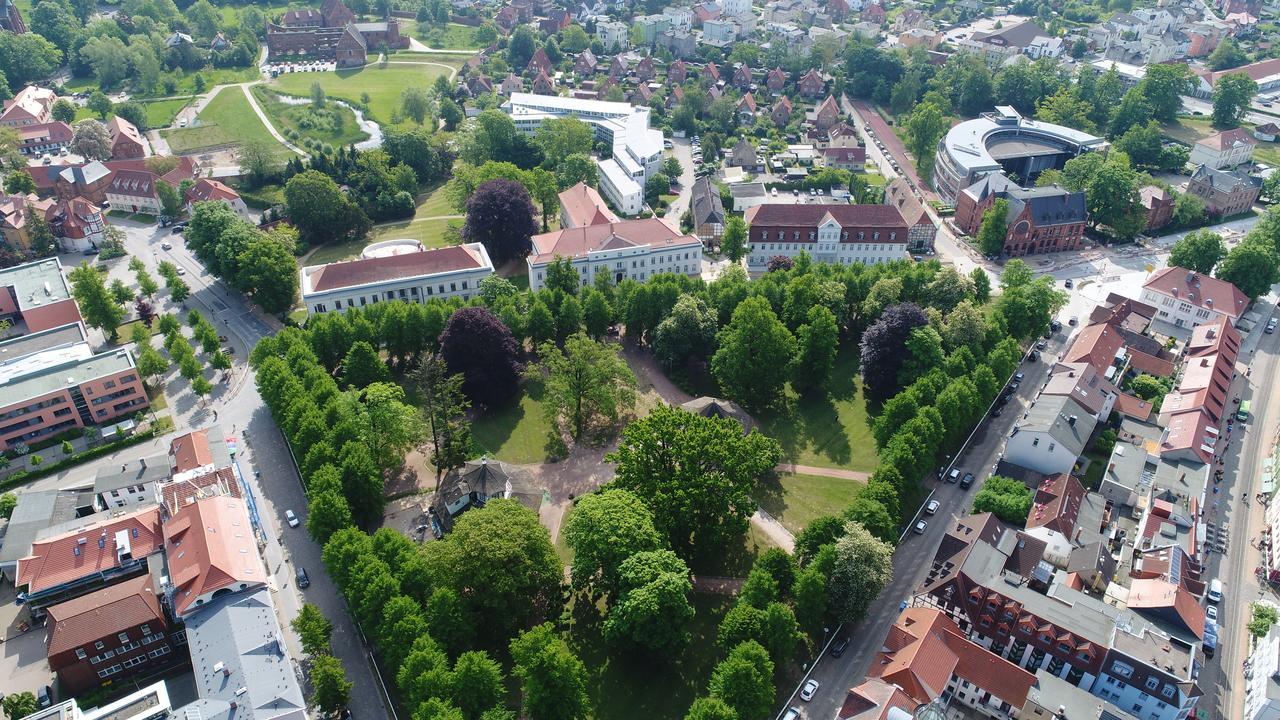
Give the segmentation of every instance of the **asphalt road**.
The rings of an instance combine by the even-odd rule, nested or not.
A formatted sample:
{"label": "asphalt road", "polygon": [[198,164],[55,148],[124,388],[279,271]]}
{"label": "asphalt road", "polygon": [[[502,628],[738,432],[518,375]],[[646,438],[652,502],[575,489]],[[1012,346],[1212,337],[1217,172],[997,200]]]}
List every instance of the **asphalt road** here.
{"label": "asphalt road", "polygon": [[952,465],[963,473],[972,471],[978,480],[969,490],[961,489],[958,484],[942,483],[932,476],[925,483],[942,506],[934,517],[919,516],[928,521],[925,534],[908,533],[895,552],[893,579],[872,604],[865,619],[853,628],[845,627],[840,633],[850,638],[848,649],[839,659],[824,654],[818,661],[812,675],[822,685],[812,703],[801,703],[797,696],[790,705],[801,708],[802,717],[818,720],[832,719],[843,703],[849,689],[859,684],[866,674],[890,627],[899,614],[901,603],[912,595],[929,571],[933,557],[945,533],[957,518],[970,514],[972,497],[994,470],[1002,452],[1005,440],[1014,422],[1033,399],[1047,380],[1049,365],[1046,358],[1055,358],[1067,345],[1066,331],[1075,330],[1064,324],[1063,332],[1054,335],[1044,353],[1045,357],[1037,362],[1024,361],[1019,369],[1026,374],[1018,390],[999,416],[984,418]]}
{"label": "asphalt road", "polygon": [[[316,605],[333,624],[332,646],[353,684],[349,709],[362,720],[385,720],[388,716],[380,687],[343,599],[325,571],[321,561],[321,547],[310,539],[303,527],[288,529],[283,512],[291,508],[305,524],[306,502],[302,486],[282,436],[258,394],[246,362],[249,351],[260,338],[275,332],[272,326],[249,307],[243,297],[203,270],[199,262],[187,251],[180,235],[171,235],[168,229],[116,220],[112,222],[126,231],[126,250],[145,262],[154,276],[157,263],[167,259],[188,271],[184,277],[193,292],[186,305],[198,309],[233,340],[236,362],[232,391],[208,407],[208,412],[192,418],[191,427],[204,427],[214,423],[213,412],[218,412],[217,423],[227,435],[238,439],[237,460],[255,497],[269,543],[264,554],[286,638],[295,660],[302,658],[300,643],[288,624],[305,601]],[[150,444],[136,446],[97,462],[111,464],[167,450],[167,437]],[[51,487],[81,486],[93,470],[83,467],[45,481]],[[312,582],[304,592],[294,586],[295,566],[305,567]],[[162,250],[160,243],[167,240],[173,244],[172,250]],[[192,429],[179,426],[178,433]]]}

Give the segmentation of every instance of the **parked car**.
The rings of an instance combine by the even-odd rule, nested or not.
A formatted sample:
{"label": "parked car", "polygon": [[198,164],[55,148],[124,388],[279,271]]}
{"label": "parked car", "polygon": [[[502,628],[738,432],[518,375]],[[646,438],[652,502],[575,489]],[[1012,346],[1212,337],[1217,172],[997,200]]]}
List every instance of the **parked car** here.
{"label": "parked car", "polygon": [[165,250],[171,250],[173,247],[172,243],[166,241],[161,243],[161,248]]}
{"label": "parked car", "polygon": [[309,577],[304,567],[298,566],[296,573],[296,583],[298,588],[303,589],[309,587],[310,583]]}
{"label": "parked car", "polygon": [[1028,359],[1032,362],[1036,362],[1040,359],[1040,354],[1038,350],[1032,349],[1028,355]]}
{"label": "parked car", "polygon": [[783,720],[799,720],[801,711],[798,707],[790,707],[787,711],[783,717]]}
{"label": "parked car", "polygon": [[1219,613],[1218,606],[1214,605],[1208,605],[1206,608],[1206,617],[1217,622],[1219,618]]}
{"label": "parked car", "polygon": [[287,509],[285,512],[285,517],[288,525],[292,528],[296,528],[300,525],[300,521],[291,509]]}
{"label": "parked car", "polygon": [[1020,383],[1025,377],[1023,372],[1019,371],[1014,374],[1013,378],[1016,383]]}
{"label": "parked car", "polygon": [[919,520],[915,525],[913,529],[914,533],[919,535],[923,535],[927,528],[927,521],[923,520]]}
{"label": "parked car", "polygon": [[957,482],[960,476],[960,472],[958,469],[952,468],[945,478],[948,483],[953,483]]}
{"label": "parked car", "polygon": [[1047,348],[1047,340],[1041,338],[1036,344],[1036,349],[1043,350]]}
{"label": "parked car", "polygon": [[813,679],[808,679],[802,688],[800,694],[801,699],[807,702],[812,701],[816,693],[820,686],[819,682]]}
{"label": "parked car", "polygon": [[52,689],[50,685],[46,685],[38,689],[37,696],[38,703],[40,708],[47,708],[51,706],[52,702]]}
{"label": "parked car", "polygon": [[940,507],[940,502],[937,500],[931,500],[927,505],[924,512],[928,515],[933,515],[937,512]]}
{"label": "parked car", "polygon": [[1064,281],[1064,287],[1068,289],[1074,288],[1073,287],[1073,280],[1069,278]]}
{"label": "parked car", "polygon": [[1071,326],[1076,326],[1078,323],[1078,318],[1077,316],[1073,316],[1068,320],[1068,324]]}
{"label": "parked car", "polygon": [[961,480],[959,484],[962,489],[966,489],[970,487],[974,483],[975,479],[974,473],[965,473]]}
{"label": "parked car", "polygon": [[841,657],[847,648],[850,642],[848,637],[843,637],[838,639],[837,639],[830,649],[830,655],[837,658]]}

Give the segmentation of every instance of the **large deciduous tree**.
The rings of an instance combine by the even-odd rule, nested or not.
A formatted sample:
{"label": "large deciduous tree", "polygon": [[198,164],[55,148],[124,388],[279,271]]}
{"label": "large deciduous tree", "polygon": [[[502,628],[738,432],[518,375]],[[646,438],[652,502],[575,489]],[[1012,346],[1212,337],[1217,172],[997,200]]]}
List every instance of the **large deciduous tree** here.
{"label": "large deciduous tree", "polygon": [[683,294],[676,302],[669,315],[659,323],[654,334],[653,347],[655,355],[667,371],[678,369],[691,360],[705,360],[714,348],[718,326],[716,311],[708,307],[702,299],[690,294]]}
{"label": "large deciduous tree", "polygon": [[729,323],[718,334],[719,347],[712,359],[712,373],[730,398],[750,407],[759,408],[768,407],[781,397],[796,350],[796,339],[777,317],[765,297],[749,297],[737,306]]}
{"label": "large deciduous tree", "polygon": [[1251,298],[1256,298],[1268,292],[1271,286],[1280,280],[1280,265],[1274,247],[1256,239],[1246,237],[1246,239],[1227,253],[1217,268],[1217,277],[1230,282]]}
{"label": "large deciduous tree", "polygon": [[636,396],[636,380],[627,363],[619,356],[620,345],[593,340],[581,333],[576,333],[566,340],[563,350],[550,343],[545,343],[540,350],[541,362],[538,368],[544,377],[545,391],[545,411],[555,439],[559,439],[563,424],[567,424],[568,435],[579,441],[592,424],[611,429],[616,424],[621,413],[634,408]]}
{"label": "large deciduous tree", "polygon": [[709,687],[710,695],[721,700],[735,710],[739,720],[763,720],[770,715],[774,701],[775,689],[773,681],[774,664],[765,648],[756,642],[748,640],[733,648],[725,659],[717,665],[712,675]]}
{"label": "large deciduous tree", "polygon": [[1003,198],[997,198],[989,208],[984,212],[976,240],[979,248],[985,255],[994,256],[1002,254],[1007,236],[1008,201]]}
{"label": "large deciduous tree", "polygon": [[87,119],[77,122],[74,128],[74,134],[71,145],[71,151],[90,160],[107,160],[111,158],[111,140],[110,135],[105,125],[97,120]]}
{"label": "large deciduous tree", "polygon": [[1032,493],[1021,480],[1000,476],[992,476],[984,482],[982,488],[975,496],[973,502],[974,513],[990,512],[1006,522],[1020,526],[1026,522],[1028,513],[1032,506]]}
{"label": "large deciduous tree", "polygon": [[1212,119],[1215,126],[1221,128],[1233,128],[1239,126],[1258,89],[1258,84],[1249,76],[1243,72],[1227,74],[1216,81],[1212,95]]}
{"label": "large deciduous tree", "polygon": [[683,648],[689,638],[687,627],[695,613],[687,597],[692,590],[689,570],[684,561],[669,550],[653,550],[638,553],[626,559],[619,568],[620,594],[610,608],[604,629],[606,638],[616,644],[644,652],[669,656]]}
{"label": "large deciduous tree", "polygon": [[531,249],[530,239],[539,229],[534,219],[535,209],[528,190],[520,182],[499,179],[486,182],[478,186],[466,203],[466,219],[461,234],[466,242],[479,242],[484,245],[495,265],[501,265],[510,260],[524,258]]}
{"label": "large deciduous tree", "polygon": [[482,630],[496,637],[505,637],[516,629],[544,619],[559,609],[562,567],[546,529],[539,524],[537,515],[515,500],[495,498],[481,508],[464,513],[456,520],[453,531],[442,540],[424,546],[428,569],[439,587],[446,587],[457,593],[471,616],[487,618]]}
{"label": "large deciduous tree", "polygon": [[349,199],[332,178],[316,170],[308,170],[291,177],[285,186],[284,193],[287,212],[291,223],[297,227],[308,242],[321,243],[363,235],[371,225],[362,210]]}
{"label": "large deciduous tree", "polygon": [[1205,274],[1210,274],[1226,252],[1221,235],[1208,230],[1200,230],[1190,233],[1176,242],[1172,248],[1169,259],[1169,265],[1183,268]]}
{"label": "large deciduous tree", "polygon": [[431,462],[436,469],[437,481],[444,472],[463,467],[472,450],[472,439],[470,427],[466,414],[470,404],[463,391],[464,377],[458,373],[449,374],[447,363],[438,355],[432,354],[424,357],[414,371],[412,378],[418,391],[418,403],[422,408],[432,442]]}
{"label": "large deciduous tree", "polygon": [[512,641],[510,646],[514,674],[521,682],[523,715],[531,720],[586,720],[591,714],[590,702],[587,696],[587,676],[585,667],[562,638],[557,635],[552,625],[548,623],[533,628]]}
{"label": "large deciduous tree", "polygon": [[863,335],[861,346],[861,372],[865,391],[869,397],[888,398],[899,388],[898,377],[904,361],[906,344],[914,329],[928,324],[928,316],[920,307],[912,303],[902,303],[888,307]]}
{"label": "large deciduous tree", "polygon": [[634,555],[659,548],[663,541],[654,524],[653,516],[640,497],[629,491],[619,488],[608,488],[586,495],[579,499],[563,528],[564,541],[573,552],[572,581],[576,590],[592,586],[606,595],[615,595],[619,590],[619,572],[624,561]]}
{"label": "large deciduous tree", "polygon": [[519,378],[523,369],[518,359],[518,347],[510,330],[488,309],[480,307],[466,307],[452,314],[440,338],[441,354],[451,373],[461,373],[464,377],[463,390],[472,401],[487,406],[500,404],[514,397],[518,389]]}
{"label": "large deciduous tree", "polygon": [[863,618],[869,605],[892,578],[892,546],[872,536],[865,528],[851,521],[845,528],[845,535],[835,543],[835,559],[829,575],[827,585],[831,613],[842,621],[855,623]]}
{"label": "large deciduous tree", "polygon": [[104,275],[86,263],[83,263],[69,273],[73,294],[87,324],[102,331],[113,343],[116,339],[118,327],[125,317],[125,310],[113,296],[104,279]]}
{"label": "large deciduous tree", "polygon": [[781,460],[781,449],[777,442],[756,432],[744,436],[740,424],[730,419],[704,417],[662,405],[650,415],[627,426],[617,450],[605,457],[618,466],[613,486],[628,490],[648,501],[657,528],[667,536],[673,548],[687,557],[693,549],[710,550],[723,546],[746,531],[747,519],[756,507],[751,495],[757,481]]}

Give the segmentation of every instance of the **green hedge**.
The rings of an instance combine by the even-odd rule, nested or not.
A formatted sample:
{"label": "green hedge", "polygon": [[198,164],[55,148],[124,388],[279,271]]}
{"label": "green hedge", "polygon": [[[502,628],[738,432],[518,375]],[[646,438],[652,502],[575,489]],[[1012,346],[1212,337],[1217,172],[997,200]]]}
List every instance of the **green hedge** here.
{"label": "green hedge", "polygon": [[144,432],[137,433],[127,438],[93,448],[48,465],[42,465],[33,470],[18,469],[0,481],[0,491],[7,490],[59,472],[84,462],[99,458],[156,437],[158,429],[154,427]]}

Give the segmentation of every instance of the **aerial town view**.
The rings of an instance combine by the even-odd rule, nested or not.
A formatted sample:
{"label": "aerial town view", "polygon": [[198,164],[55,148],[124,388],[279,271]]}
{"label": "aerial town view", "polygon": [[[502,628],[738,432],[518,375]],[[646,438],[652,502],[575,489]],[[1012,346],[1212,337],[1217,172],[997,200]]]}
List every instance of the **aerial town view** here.
{"label": "aerial town view", "polygon": [[0,0],[0,720],[1280,720],[1280,0]]}

